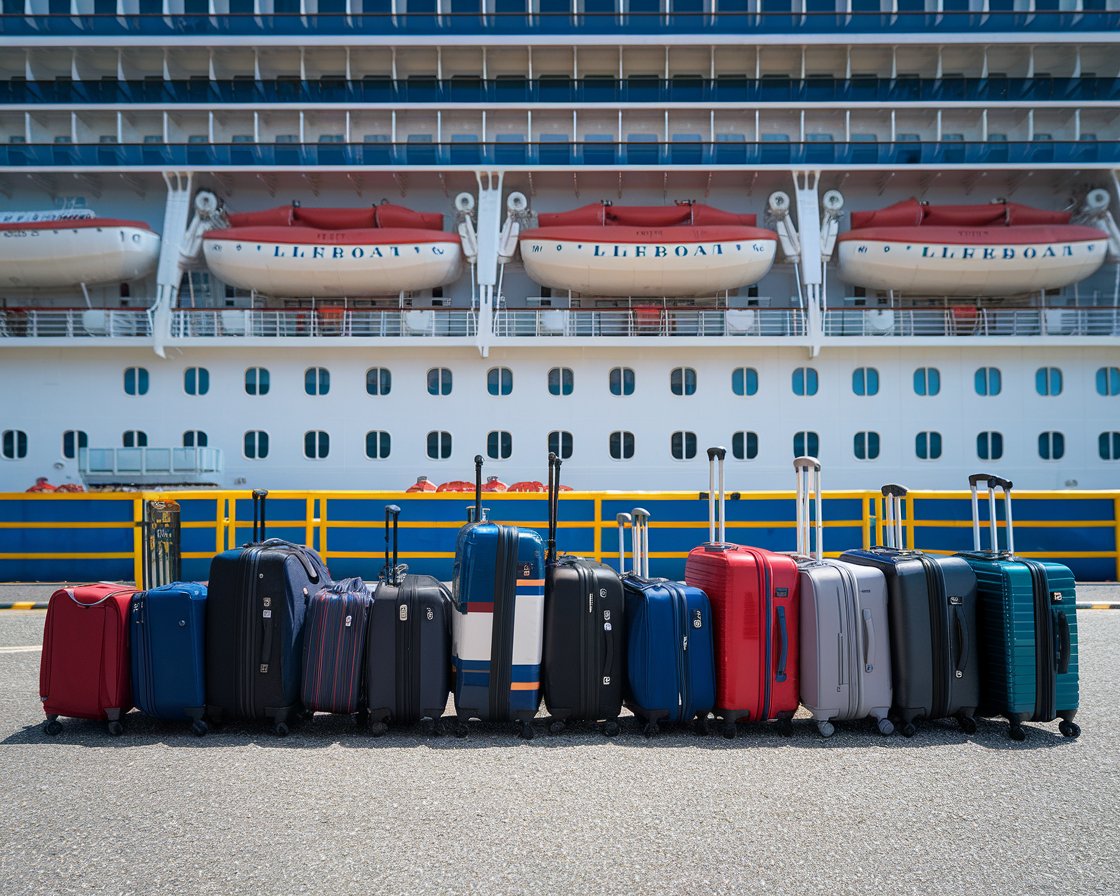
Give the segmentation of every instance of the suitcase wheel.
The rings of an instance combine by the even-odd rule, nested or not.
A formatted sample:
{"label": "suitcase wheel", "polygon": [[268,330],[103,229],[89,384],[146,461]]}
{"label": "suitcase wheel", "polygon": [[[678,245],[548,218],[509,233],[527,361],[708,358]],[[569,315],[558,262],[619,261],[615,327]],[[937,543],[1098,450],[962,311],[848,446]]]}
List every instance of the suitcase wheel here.
{"label": "suitcase wheel", "polygon": [[191,730],[194,735],[198,737],[202,737],[206,735],[209,729],[205,721],[199,719],[192,721]]}
{"label": "suitcase wheel", "polygon": [[964,715],[958,717],[957,721],[963,732],[969,735],[975,734],[977,730],[977,724],[975,720],[972,716],[962,716]]}
{"label": "suitcase wheel", "polygon": [[1026,737],[1026,730],[1022,725],[1016,724],[1012,724],[1009,728],[1009,736],[1013,741],[1020,742],[1025,741]]}
{"label": "suitcase wheel", "polygon": [[519,725],[518,738],[525,740],[532,740],[535,733],[530,721],[526,720],[519,721]]}
{"label": "suitcase wheel", "polygon": [[62,724],[58,721],[57,717],[52,717],[47,720],[44,726],[44,732],[49,736],[57,736],[63,729]]}
{"label": "suitcase wheel", "polygon": [[123,727],[120,721],[115,720],[108,722],[107,729],[109,734],[114,737],[120,736],[123,732]]}
{"label": "suitcase wheel", "polygon": [[276,723],[274,727],[274,732],[277,737],[284,737],[288,736],[290,730],[288,725],[284,722],[281,721]]}
{"label": "suitcase wheel", "polygon": [[722,733],[725,738],[730,740],[736,738],[737,726],[735,720],[725,720],[722,726]]}
{"label": "suitcase wheel", "polygon": [[554,735],[562,733],[566,727],[564,720],[552,720],[549,725],[549,733]]}
{"label": "suitcase wheel", "polygon": [[881,735],[885,736],[889,736],[893,734],[895,729],[893,723],[887,718],[882,718],[878,720],[878,730]]}
{"label": "suitcase wheel", "polygon": [[368,731],[371,736],[376,737],[382,737],[388,732],[388,725],[383,721],[371,721],[368,726]]}
{"label": "suitcase wheel", "polygon": [[616,737],[620,732],[620,726],[618,720],[608,720],[604,725],[602,729],[604,735],[609,738]]}
{"label": "suitcase wheel", "polygon": [[818,731],[821,736],[825,738],[831,738],[835,733],[835,726],[830,720],[818,720],[817,725]]}
{"label": "suitcase wheel", "polygon": [[908,738],[913,737],[917,730],[917,729],[913,722],[906,722],[901,729],[901,733]]}
{"label": "suitcase wheel", "polygon": [[643,735],[647,738],[655,737],[659,732],[659,727],[656,721],[651,721],[646,723],[643,729]]}
{"label": "suitcase wheel", "polygon": [[702,716],[698,716],[693,722],[694,732],[700,736],[708,736],[711,730],[708,717],[706,715]]}
{"label": "suitcase wheel", "polygon": [[1071,738],[1076,738],[1080,735],[1081,731],[1080,727],[1074,722],[1066,720],[1062,720],[1059,724],[1059,731],[1064,737]]}
{"label": "suitcase wheel", "polygon": [[423,735],[433,737],[440,737],[443,733],[443,727],[439,720],[434,718],[427,718],[421,721],[421,730]]}

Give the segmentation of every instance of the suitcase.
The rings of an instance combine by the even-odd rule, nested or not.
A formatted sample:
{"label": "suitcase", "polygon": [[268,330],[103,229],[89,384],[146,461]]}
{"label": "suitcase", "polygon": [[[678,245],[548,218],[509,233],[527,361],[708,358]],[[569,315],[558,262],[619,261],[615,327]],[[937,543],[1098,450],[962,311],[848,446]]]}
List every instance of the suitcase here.
{"label": "suitcase", "polygon": [[[715,672],[712,635],[713,629],[711,609],[707,596],[702,590],[681,582],[650,578],[648,572],[648,512],[639,507],[633,510],[633,572],[624,575],[627,670],[626,706],[644,723],[643,733],[648,737],[656,736],[661,722],[680,723],[693,720],[698,732],[707,733],[708,717],[715,703]],[[624,529],[631,516],[622,513],[619,517],[620,571],[624,564]]]}
{"label": "suitcase", "polygon": [[128,616],[130,600],[136,589],[109,583],[99,583],[62,589],[52,593],[46,614],[40,672],[40,695],[46,717],[45,732],[53,737],[63,730],[58,716],[108,721],[108,732],[115,736],[122,732],[121,718],[132,708],[130,681]]}
{"label": "suitcase", "polygon": [[362,704],[370,595],[364,580],[355,577],[334,582],[317,590],[309,600],[304,618],[301,699],[305,711],[353,715],[360,711]]}
{"label": "suitcase", "polygon": [[[374,587],[367,640],[366,689],[368,699],[370,732],[376,736],[385,733],[389,722],[411,724],[429,718],[436,733],[445,710],[450,689],[451,625],[452,602],[449,590],[432,576],[406,574],[407,568],[397,564],[397,525],[400,507],[391,505],[386,508],[386,559],[380,582]],[[389,552],[389,521],[392,525],[392,561]]]}
{"label": "suitcase", "polygon": [[610,738],[619,733],[618,715],[621,711],[625,673],[625,638],[623,589],[619,574],[609,566],[580,557],[555,554],[561,460],[554,454],[549,454],[549,522],[542,673],[542,693],[550,715],[550,730],[557,734],[570,721],[604,721],[603,733]]}
{"label": "suitcase", "polygon": [[[801,703],[809,710],[822,736],[831,737],[835,730],[834,722],[874,717],[881,734],[890,735],[895,729],[888,717],[892,703],[892,690],[886,582],[883,572],[876,568],[823,558],[823,507],[819,460],[801,456],[794,461],[797,484],[797,552],[795,556],[799,572],[800,676]],[[815,544],[810,546],[811,492],[815,497]]]}
{"label": "suitcase", "polygon": [[[1081,729],[1074,721],[1079,705],[1078,647],[1074,576],[1066,565],[1015,557],[1010,481],[987,474],[974,474],[970,479],[973,520],[974,551],[957,555],[974,569],[978,582],[981,709],[981,715],[1001,715],[1009,719],[1009,737],[1020,742],[1027,736],[1023,721],[1048,722],[1060,717],[1059,729],[1062,736],[1076,738]],[[981,551],[977,486],[981,481],[987,485],[992,550]],[[995,488],[1003,490],[1008,550],[999,552]]]}
{"label": "suitcase", "polygon": [[288,735],[288,721],[300,711],[301,662],[303,653],[303,623],[309,595],[332,582],[328,572],[315,550],[277,539],[256,541],[265,537],[265,490],[253,492],[254,505],[253,543],[214,556],[209,572],[205,649],[207,716],[213,721],[270,719],[278,736]]}
{"label": "suitcase", "polygon": [[453,574],[453,611],[452,618],[455,709],[457,716],[456,734],[465,736],[467,720],[474,718],[490,722],[517,721],[521,738],[533,737],[531,722],[539,709],[544,607],[544,543],[537,531],[492,523],[481,504],[481,456],[476,456],[476,491],[473,519],[459,531]]}
{"label": "suitcase", "polygon": [[955,717],[963,731],[970,734],[977,730],[974,718],[979,701],[979,668],[976,577],[968,563],[958,557],[928,556],[919,551],[902,549],[901,499],[907,492],[901,486],[889,485],[882,488],[887,510],[885,516],[892,545],[843,553],[841,560],[882,570],[887,582],[893,697],[892,715],[907,738],[916,732],[916,721]]}
{"label": "suitcase", "polygon": [[193,733],[200,737],[207,733],[205,689],[205,620],[207,587],[201,584],[177,582],[133,594],[130,607],[131,687],[136,706],[146,715],[164,720],[191,720]]}
{"label": "suitcase", "polygon": [[[724,736],[734,738],[738,721],[790,720],[799,707],[798,666],[799,634],[798,592],[799,576],[796,562],[789,555],[727,543],[725,527],[724,448],[709,448],[709,542],[690,551],[686,564],[685,582],[707,593],[713,618],[716,679],[715,715],[722,719]],[[716,491],[718,464],[718,503]]]}

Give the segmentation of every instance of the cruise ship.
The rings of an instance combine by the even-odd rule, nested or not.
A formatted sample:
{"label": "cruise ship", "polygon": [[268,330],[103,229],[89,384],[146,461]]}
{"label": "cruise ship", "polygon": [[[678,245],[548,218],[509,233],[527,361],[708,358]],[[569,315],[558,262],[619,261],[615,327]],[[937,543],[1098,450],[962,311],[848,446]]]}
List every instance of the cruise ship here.
{"label": "cruise ship", "polygon": [[43,476],[54,484],[389,489],[468,478],[477,453],[503,484],[543,479],[549,449],[565,457],[565,483],[580,489],[694,489],[706,486],[705,447],[727,445],[729,484],[743,490],[787,485],[794,455],[820,455],[831,487],[866,488],[900,478],[914,488],[959,488],[980,467],[1030,488],[1114,488],[1120,475],[1120,10],[1117,0],[460,0],[2,0],[0,63],[0,491],[21,491]]}

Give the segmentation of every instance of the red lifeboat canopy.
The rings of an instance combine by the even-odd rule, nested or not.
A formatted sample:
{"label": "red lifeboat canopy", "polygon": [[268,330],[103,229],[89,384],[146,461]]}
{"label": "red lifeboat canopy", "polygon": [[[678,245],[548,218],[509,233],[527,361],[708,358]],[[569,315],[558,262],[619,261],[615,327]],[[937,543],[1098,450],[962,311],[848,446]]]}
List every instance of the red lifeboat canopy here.
{"label": "red lifeboat canopy", "polygon": [[482,486],[482,492],[504,492],[508,490],[508,486],[504,483],[496,476],[490,476]]}
{"label": "red lifeboat canopy", "polygon": [[514,483],[508,487],[508,492],[530,493],[543,492],[547,492],[547,487],[539,481],[520,481]]}
{"label": "red lifeboat canopy", "polygon": [[538,213],[538,227],[577,226],[652,227],[725,225],[755,227],[757,223],[757,215],[731,213],[704,204],[688,203],[672,206],[617,206],[594,203],[561,213]]}
{"label": "red lifeboat canopy", "polygon": [[445,482],[439,485],[436,489],[437,492],[472,492],[476,489],[474,483],[462,480],[452,480],[454,481]]}
{"label": "red lifeboat canopy", "polygon": [[427,476],[418,476],[416,482],[405,490],[408,493],[420,493],[435,492],[437,489],[436,485],[428,480]]}

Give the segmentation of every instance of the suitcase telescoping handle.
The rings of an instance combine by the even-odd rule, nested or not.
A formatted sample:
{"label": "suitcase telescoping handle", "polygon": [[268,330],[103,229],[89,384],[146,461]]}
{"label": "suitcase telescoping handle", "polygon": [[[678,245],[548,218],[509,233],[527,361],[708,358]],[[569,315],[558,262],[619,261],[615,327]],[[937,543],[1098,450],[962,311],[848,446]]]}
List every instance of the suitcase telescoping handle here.
{"label": "suitcase telescoping handle", "polygon": [[[823,518],[822,513],[823,503],[821,489],[821,464],[817,458],[809,456],[799,456],[793,462],[797,484],[796,508],[797,534],[796,552],[801,555],[816,558],[819,562],[823,555]],[[811,549],[811,541],[810,528],[813,517],[810,506],[810,492],[815,496],[815,553]]]}
{"label": "suitcase telescoping handle", "polygon": [[558,523],[558,506],[559,474],[561,461],[555,452],[549,452],[548,459],[548,531],[546,562],[551,563],[555,562],[556,552],[556,531]]}
{"label": "suitcase telescoping handle", "polygon": [[991,537],[991,553],[1000,553],[999,546],[996,489],[1003,489],[1007,543],[1006,553],[1014,556],[1014,542],[1011,492],[1014,484],[1009,480],[987,473],[976,473],[969,476],[972,508],[974,551],[981,552],[978,486],[983,482],[988,493],[989,515],[989,522]]}
{"label": "suitcase telescoping handle", "polygon": [[625,535],[626,526],[632,522],[631,514],[623,512],[617,514],[616,519],[618,527],[619,575],[626,575],[626,558]]}
{"label": "suitcase telescoping handle", "polygon": [[886,484],[880,489],[884,499],[884,546],[899,550],[904,550],[903,529],[902,500],[909,493],[906,488],[897,484]]}
{"label": "suitcase telescoping handle", "polygon": [[631,513],[633,521],[633,553],[634,571],[636,575],[642,578],[649,578],[649,560],[648,553],[649,549],[648,528],[650,514],[645,508],[637,507],[632,509]]}
{"label": "suitcase telescoping handle", "polygon": [[[396,504],[385,506],[385,564],[381,574],[382,581],[390,585],[399,585],[403,568],[398,566],[398,527],[401,508]],[[391,533],[391,557],[390,554],[390,529]]]}
{"label": "suitcase telescoping handle", "polygon": [[[725,512],[726,508],[724,468],[726,449],[721,446],[707,448],[709,464],[709,543],[713,545],[722,545],[726,543]],[[717,478],[718,480],[718,500],[717,497]],[[717,514],[717,500],[718,502],[718,517]]]}
{"label": "suitcase telescoping handle", "polygon": [[254,489],[252,493],[253,509],[253,520],[252,539],[254,543],[263,542],[266,538],[266,501],[268,494],[268,489]]}
{"label": "suitcase telescoping handle", "polygon": [[482,518],[482,470],[484,461],[482,455],[479,454],[474,457],[475,469],[475,489],[474,522],[481,522]]}

